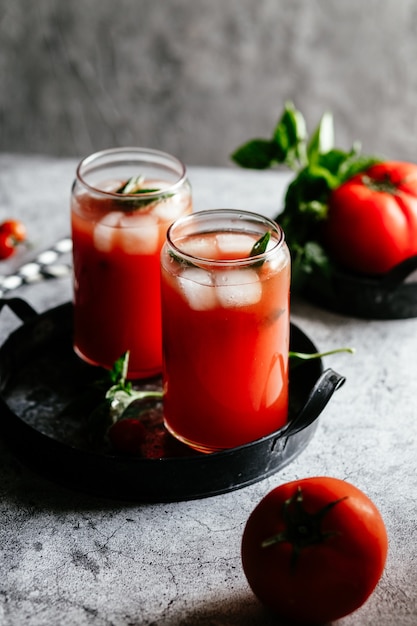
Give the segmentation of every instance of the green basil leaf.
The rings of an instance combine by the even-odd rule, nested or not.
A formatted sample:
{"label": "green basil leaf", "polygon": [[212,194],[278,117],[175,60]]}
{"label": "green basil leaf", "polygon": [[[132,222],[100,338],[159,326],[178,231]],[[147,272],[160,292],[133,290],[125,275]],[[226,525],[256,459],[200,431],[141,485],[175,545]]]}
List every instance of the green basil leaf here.
{"label": "green basil leaf", "polygon": [[235,151],[231,156],[232,160],[241,167],[252,169],[267,169],[275,162],[280,160],[281,156],[278,148],[274,143],[269,140],[261,139],[254,139],[244,144]]}
{"label": "green basil leaf", "polygon": [[[152,204],[161,202],[172,197],[174,194],[170,193],[162,194],[157,197],[153,198],[141,198],[141,193],[139,192],[136,194],[130,194],[133,195],[138,195],[137,199],[130,198],[115,200],[115,203],[120,211],[127,212],[127,213],[139,210]],[[154,190],[147,190],[142,193],[152,193],[159,190],[156,189]]]}
{"label": "green basil leaf", "polygon": [[117,189],[115,193],[126,194],[136,193],[138,189],[140,189],[145,179],[143,175],[139,175],[130,178]]}
{"label": "green basil leaf", "polygon": [[281,136],[286,136],[287,140],[287,148],[296,146],[300,142],[305,140],[307,136],[306,124],[303,115],[294,106],[292,102],[286,102],[284,111],[278,124],[274,131],[274,139],[277,134]]}
{"label": "green basil leaf", "polygon": [[334,184],[330,186],[334,188],[334,185],[338,185],[341,183],[341,177],[340,173],[343,168],[350,157],[349,153],[337,149],[333,149],[328,152],[324,154],[319,155],[316,163],[319,167],[329,171],[335,178],[334,180]]}
{"label": "green basil leaf", "polygon": [[[271,231],[267,231],[257,240],[250,251],[249,258],[263,254],[266,250],[271,237]],[[254,263],[252,267],[262,267],[266,259],[261,259]]]}
{"label": "green basil leaf", "polygon": [[291,277],[291,287],[293,294],[302,292],[306,282],[313,273],[316,279],[318,275],[328,282],[330,278],[332,270],[332,264],[327,254],[321,245],[316,241],[308,241],[300,245],[294,244],[291,247],[292,264]]}
{"label": "green basil leaf", "polygon": [[174,252],[171,250],[169,250],[168,254],[175,262],[185,267],[197,267],[197,265],[196,265],[187,259],[184,258],[179,256]]}
{"label": "green basil leaf", "polygon": [[[327,203],[329,191],[329,182],[333,181],[332,175],[323,168],[305,167],[289,185],[285,197],[285,212],[288,217],[292,214],[295,220],[300,210],[300,206],[313,201]],[[301,224],[294,224],[296,228],[300,228]]]}
{"label": "green basil leaf", "polygon": [[362,155],[364,156],[355,156],[355,158],[349,159],[346,160],[341,167],[339,174],[339,176],[341,183],[345,182],[354,176],[366,170],[370,167],[383,161],[383,159],[377,157]]}
{"label": "green basil leaf", "polygon": [[135,211],[155,202],[159,202],[171,197],[173,194],[169,193],[160,195],[158,198],[139,198],[143,195],[156,193],[161,190],[158,188],[152,188],[142,187],[145,180],[145,178],[143,175],[134,176],[129,179],[114,192],[121,195],[130,196],[134,195],[139,197],[135,200],[127,198],[116,202],[122,211],[127,212]]}
{"label": "green basil leaf", "polygon": [[127,195],[146,194],[158,192],[161,190],[158,188],[147,188],[142,186],[146,178],[142,175],[132,177],[127,181],[123,185],[117,189],[115,193]]}
{"label": "green basil leaf", "polygon": [[305,121],[303,115],[294,106],[290,101],[285,104],[284,111],[280,119],[273,132],[273,139],[283,154],[284,156],[281,161],[286,163],[290,168],[295,169],[301,164],[306,164],[307,160],[306,146],[305,142],[307,137],[307,133]]}
{"label": "green basil leaf", "polygon": [[305,259],[310,267],[319,267],[326,270],[328,266],[329,262],[329,258],[323,247],[318,242],[314,241],[310,241],[306,243],[304,249]]}
{"label": "green basil leaf", "polygon": [[[321,244],[322,239],[321,228],[322,223],[327,217],[329,197],[333,190],[350,178],[383,160],[377,157],[361,155],[361,146],[356,142],[350,151],[346,152],[334,147],[334,135],[333,118],[330,112],[325,112],[312,136],[308,138],[304,117],[295,107],[292,102],[286,102],[282,113],[273,131],[272,141],[258,140],[246,143],[245,167],[252,167],[251,163],[256,163],[255,168],[262,169],[281,163],[295,171],[295,176],[287,188],[285,195],[283,211],[277,211],[292,258],[292,287],[315,270],[322,276],[330,276],[331,261]],[[252,156],[258,152],[257,157]]]}
{"label": "green basil leaf", "polygon": [[249,257],[257,256],[264,253],[266,250],[271,237],[271,233],[272,232],[268,231],[258,239],[253,246],[250,252]]}
{"label": "green basil leaf", "polygon": [[308,202],[300,202],[299,209],[300,213],[307,214],[313,216],[317,219],[321,220],[327,217],[328,207],[326,203],[315,200],[312,200]]}
{"label": "green basil leaf", "polygon": [[111,382],[115,385],[124,387],[126,385],[130,391],[131,386],[130,382],[126,383],[126,380],[130,355],[130,351],[125,351],[113,364],[112,368],[109,372],[109,377]]}
{"label": "green basil leaf", "polygon": [[326,112],[322,117],[319,124],[311,137],[307,147],[307,153],[309,162],[318,160],[319,156],[328,152],[334,148],[334,134],[333,117],[330,112]]}
{"label": "green basil leaf", "polygon": [[330,169],[321,165],[313,165],[309,167],[310,180],[319,179],[325,181],[329,190],[334,189],[340,185],[340,180],[338,176],[333,173]]}

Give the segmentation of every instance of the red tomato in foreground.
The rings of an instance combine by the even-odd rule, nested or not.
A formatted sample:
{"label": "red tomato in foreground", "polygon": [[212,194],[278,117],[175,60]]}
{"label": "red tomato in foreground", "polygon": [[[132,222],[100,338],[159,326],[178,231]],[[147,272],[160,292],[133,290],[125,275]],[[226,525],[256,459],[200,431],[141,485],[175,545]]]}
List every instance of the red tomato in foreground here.
{"label": "red tomato in foreground", "polygon": [[326,248],[334,259],[347,268],[363,274],[376,275],[385,273],[407,258],[417,254],[417,164],[401,162],[382,162],[349,179],[330,194],[328,215],[323,228],[323,241]]}
{"label": "red tomato in foreground", "polygon": [[248,519],[242,537],[241,552],[243,569],[251,589],[261,602],[279,616],[300,624],[324,624],[348,615],[364,603],[377,585],[385,566],[388,544],[386,529],[381,515],[370,499],[356,487],[339,479],[327,477],[314,477],[283,484],[272,491],[261,500]]}

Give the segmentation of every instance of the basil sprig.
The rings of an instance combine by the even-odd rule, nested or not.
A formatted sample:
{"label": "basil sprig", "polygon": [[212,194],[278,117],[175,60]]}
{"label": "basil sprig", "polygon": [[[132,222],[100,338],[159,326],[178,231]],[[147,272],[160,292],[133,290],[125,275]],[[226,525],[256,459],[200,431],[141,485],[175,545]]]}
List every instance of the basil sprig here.
{"label": "basil sprig", "polygon": [[162,399],[162,391],[138,390],[133,389],[131,382],[126,380],[127,377],[130,351],[126,351],[121,357],[114,362],[112,369],[109,373],[109,380],[111,384],[105,393],[105,402],[108,406],[113,421],[117,420],[131,403],[137,400],[142,400],[150,398]]}
{"label": "basil sprig", "polygon": [[117,189],[115,193],[125,194],[129,194],[141,192],[141,186],[144,181],[144,175],[139,175],[130,178],[126,181]]}
{"label": "basil sprig", "polygon": [[[268,231],[258,239],[253,246],[250,252],[249,256],[250,258],[256,256],[263,254],[266,250],[271,237],[271,233],[272,232]],[[265,261],[265,258],[253,264],[256,267],[261,267]]]}
{"label": "basil sprig", "polygon": [[139,400],[157,402],[162,401],[163,391],[151,390],[137,390],[133,388],[131,382],[126,380],[127,375],[130,352],[126,351],[120,358],[115,361],[111,371],[107,372],[105,377],[94,384],[91,390],[95,392],[95,404],[90,407],[91,409],[87,417],[86,426],[88,433],[88,437],[91,443],[96,444],[100,442],[107,431],[114,423],[123,417],[125,412],[132,403]]}
{"label": "basil sprig", "polygon": [[268,231],[258,239],[253,246],[249,255],[251,257],[259,255],[264,253],[266,250],[271,237],[271,233],[272,232]]}
{"label": "basil sprig", "polygon": [[[271,237],[271,232],[267,230],[254,244],[249,254],[249,258],[263,254],[266,250]],[[173,251],[169,249],[169,256],[175,261],[185,267],[198,267],[194,263],[178,255]],[[264,262],[264,260],[262,260],[257,263],[253,264],[257,266],[261,266]]]}
{"label": "basil sprig", "polygon": [[[132,177],[122,184],[115,192],[115,193],[123,195],[143,195],[160,192],[160,188],[149,188],[142,186],[146,178],[142,175]],[[142,208],[156,202],[159,202],[168,198],[172,197],[173,193],[166,193],[168,194],[163,194],[157,198],[146,198],[130,199],[119,202],[121,209],[128,212]]]}
{"label": "basil sprig", "polygon": [[334,131],[333,118],[330,112],[325,112],[311,137],[308,136],[305,120],[301,112],[296,109],[292,102],[287,102],[270,139],[253,139],[243,144],[232,153],[231,159],[241,167],[253,169],[266,169],[278,165],[285,165],[296,174],[286,191],[283,210],[277,217],[285,233],[287,243],[291,251],[292,261],[292,290],[301,289],[306,279],[314,270],[318,270],[328,276],[332,268],[331,262],[321,242],[320,233],[320,225],[327,216],[329,197],[332,191],[350,178],[383,159],[372,156],[361,155],[361,145],[356,142],[348,152],[334,147]]}

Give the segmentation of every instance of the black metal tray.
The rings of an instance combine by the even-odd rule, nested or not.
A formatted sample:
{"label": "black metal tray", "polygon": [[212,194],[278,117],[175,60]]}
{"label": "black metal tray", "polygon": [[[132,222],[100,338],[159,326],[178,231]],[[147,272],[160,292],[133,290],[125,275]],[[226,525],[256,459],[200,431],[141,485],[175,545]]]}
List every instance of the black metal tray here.
{"label": "black metal tray", "polygon": [[[65,410],[99,374],[100,369],[85,364],[74,353],[72,347],[72,305],[67,303],[38,315],[25,300],[17,298],[0,300],[0,310],[7,305],[23,323],[8,338],[0,348],[0,433],[20,460],[48,478],[73,489],[109,498],[147,502],[166,502],[206,497],[231,491],[256,482],[278,471],[292,461],[307,446],[317,428],[317,419],[336,389],[346,380],[332,369],[324,370],[320,359],[308,361],[291,371],[289,423],[277,432],[244,446],[210,454],[194,452],[171,437],[163,427],[161,407],[154,407],[149,414],[149,440],[141,456],[117,455],[104,444],[101,448],[91,444],[85,434],[85,417],[81,413],[68,415]],[[316,352],[317,348],[297,326],[291,324],[290,346],[293,351]],[[148,388],[160,387],[160,379],[146,382]]]}
{"label": "black metal tray", "polygon": [[413,256],[400,263],[387,273],[380,277],[361,276],[344,270],[335,266],[330,275],[325,277],[318,272],[313,272],[304,285],[302,295],[308,300],[324,308],[343,314],[365,319],[401,319],[417,317],[417,279],[415,275],[417,268],[417,256]]}

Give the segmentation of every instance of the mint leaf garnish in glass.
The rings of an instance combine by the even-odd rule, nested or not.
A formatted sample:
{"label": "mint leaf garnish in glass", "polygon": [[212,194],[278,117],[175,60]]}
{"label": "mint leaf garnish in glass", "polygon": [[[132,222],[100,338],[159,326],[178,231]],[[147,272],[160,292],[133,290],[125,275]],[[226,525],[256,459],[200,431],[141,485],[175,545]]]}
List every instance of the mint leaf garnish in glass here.
{"label": "mint leaf garnish in glass", "polygon": [[[156,187],[144,187],[145,177],[142,175],[132,177],[122,184],[115,192],[116,193],[122,195],[129,195],[127,196],[136,195],[138,196],[158,193],[162,190]],[[143,198],[136,200],[131,200],[120,202],[122,210],[129,211],[135,210],[146,206],[153,203],[162,201],[173,196],[171,193],[161,194],[158,198]]]}
{"label": "mint leaf garnish in glass", "polygon": [[266,250],[271,237],[271,233],[272,232],[268,231],[258,239],[253,246],[250,252],[249,256],[251,257],[259,255],[264,253]]}
{"label": "mint leaf garnish in glass", "polygon": [[[253,246],[249,254],[249,258],[263,254],[266,250],[271,237],[271,233],[272,232],[268,231],[258,239]],[[253,265],[257,267],[262,267],[265,260],[263,259]]]}
{"label": "mint leaf garnish in glass", "polygon": [[159,188],[147,188],[143,186],[145,179],[143,175],[141,175],[132,177],[120,187],[116,191],[115,193],[132,195],[133,194],[141,194],[154,193],[160,191]]}

